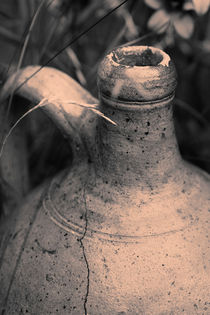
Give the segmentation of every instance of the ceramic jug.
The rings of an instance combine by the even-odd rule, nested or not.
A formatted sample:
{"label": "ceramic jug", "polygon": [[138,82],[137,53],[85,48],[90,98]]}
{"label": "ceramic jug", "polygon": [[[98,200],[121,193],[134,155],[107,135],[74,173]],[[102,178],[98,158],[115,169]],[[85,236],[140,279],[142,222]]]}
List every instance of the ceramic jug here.
{"label": "ceramic jug", "polygon": [[[74,154],[74,162],[70,170],[65,170],[38,188],[26,198],[24,204],[11,215],[1,226],[0,267],[0,304],[1,314],[31,314],[35,315],[60,314],[84,315],[117,314],[148,315],[167,314],[210,314],[210,255],[209,246],[210,176],[200,169],[185,162],[180,155],[174,130],[172,102],[176,85],[176,75],[173,63],[166,53],[156,48],[147,46],[134,46],[115,49],[106,56],[99,66],[98,77],[99,101],[92,96],[67,75],[53,68],[45,68],[22,84],[29,77],[39,68],[31,66],[21,70],[7,82],[4,89],[5,97],[12,92],[11,81],[20,87],[15,92],[37,103],[44,99],[49,101],[43,108],[70,141]],[[95,114],[93,108],[99,102],[98,108],[107,119]]]}

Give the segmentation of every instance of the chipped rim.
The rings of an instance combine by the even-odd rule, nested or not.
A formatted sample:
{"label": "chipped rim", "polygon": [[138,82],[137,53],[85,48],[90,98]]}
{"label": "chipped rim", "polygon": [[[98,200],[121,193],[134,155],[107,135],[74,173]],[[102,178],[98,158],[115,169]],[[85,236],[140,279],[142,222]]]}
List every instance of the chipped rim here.
{"label": "chipped rim", "polygon": [[[161,65],[164,66],[169,67],[169,63],[171,60],[170,56],[162,50],[158,48],[152,46],[148,46],[144,45],[146,46],[127,46],[118,48],[114,50],[109,54],[108,53],[107,58],[110,59],[111,57],[111,62],[117,66],[122,65],[126,67],[133,67],[137,68],[141,67],[146,68],[156,67]],[[119,51],[124,52],[131,52],[138,55],[147,50],[147,49],[151,50],[153,54],[154,54],[158,53],[159,54],[163,57],[161,61],[156,65],[155,66],[151,65],[145,66],[137,65],[139,66],[133,66],[121,64],[116,62],[113,58],[114,54]]]}
{"label": "chipped rim", "polygon": [[[103,59],[98,69],[98,81],[99,95],[113,100],[125,102],[138,103],[142,105],[146,102],[155,102],[167,98],[171,95],[173,95],[176,87],[176,73],[174,65],[169,55],[160,49],[152,46],[129,46],[125,47],[121,47],[113,50]],[[149,55],[142,56],[142,61],[137,57],[148,50]],[[154,60],[150,58],[152,57],[151,53],[154,54]],[[137,56],[136,61],[136,65],[135,62],[135,56]],[[151,59],[151,65],[149,64]]]}

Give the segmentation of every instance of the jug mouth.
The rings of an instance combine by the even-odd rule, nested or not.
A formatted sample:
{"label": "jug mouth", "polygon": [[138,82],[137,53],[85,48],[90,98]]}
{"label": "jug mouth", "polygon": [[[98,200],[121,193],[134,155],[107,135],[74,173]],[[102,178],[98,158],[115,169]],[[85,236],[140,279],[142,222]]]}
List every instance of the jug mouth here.
{"label": "jug mouth", "polygon": [[99,67],[98,72],[98,82],[99,94],[103,97],[113,99],[111,100],[133,103],[139,102],[140,103],[157,102],[160,100],[170,98],[174,93],[176,86],[176,73],[174,65],[168,54],[158,48],[149,46],[130,46],[126,47],[121,47],[112,51],[104,58]]}
{"label": "jug mouth", "polygon": [[170,58],[165,52],[159,49],[154,47],[144,46],[137,46],[135,47],[125,47],[121,49],[118,49],[112,53],[112,59],[116,64],[133,67],[154,67],[159,65],[168,66],[171,59]]}

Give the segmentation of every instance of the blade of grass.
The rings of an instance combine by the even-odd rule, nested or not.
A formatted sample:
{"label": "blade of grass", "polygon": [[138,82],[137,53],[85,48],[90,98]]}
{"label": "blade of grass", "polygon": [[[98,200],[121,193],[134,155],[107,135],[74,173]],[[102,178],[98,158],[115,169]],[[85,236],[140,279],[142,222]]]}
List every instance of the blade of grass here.
{"label": "blade of grass", "polygon": [[[43,68],[46,66],[60,54],[68,47],[79,39],[92,29],[103,20],[108,16],[114,12],[120,7],[124,4],[130,0],[124,0],[124,1],[111,10],[107,13],[101,18],[88,27],[87,29],[83,31],[78,35],[74,37],[73,38],[70,42],[61,49],[52,57],[44,64],[30,76],[20,85],[17,88],[14,84],[14,87],[10,96],[9,103],[9,104],[6,117],[7,117],[9,112],[13,96],[15,92],[19,89]],[[30,31],[28,34],[27,39],[27,43],[28,41],[31,33],[31,29],[32,29],[35,22],[37,16],[38,16],[35,12],[34,18],[33,18],[31,23],[32,27],[30,25]],[[6,134],[6,138],[2,139],[3,142],[1,146],[0,152],[0,156],[1,158],[2,151],[8,137]],[[36,12],[37,12],[40,7],[42,7],[43,4],[45,0],[43,0],[38,8]],[[26,46],[24,42],[22,53],[24,51],[25,53]],[[22,61],[22,60],[17,64],[20,65]],[[16,125],[12,127],[12,131],[14,128]],[[96,109],[93,110],[97,113]],[[21,53],[21,56],[25,54]],[[20,121],[18,120],[17,124]],[[22,58],[23,57],[19,58],[22,59]],[[103,114],[100,115],[103,116]]]}
{"label": "blade of grass", "polygon": [[74,43],[79,39],[86,34],[98,24],[107,17],[114,12],[120,7],[130,0],[124,0],[124,1],[104,15],[104,16],[99,19],[86,29],[76,36],[70,41],[62,48],[56,53],[45,63],[41,66],[30,76],[21,84],[17,87],[15,87],[14,92],[15,92],[18,90],[27,82],[34,76],[42,69],[46,66],[65,50],[68,47]]}
{"label": "blade of grass", "polygon": [[[11,67],[14,62],[15,59],[18,53],[19,49],[21,50],[22,43],[23,43],[29,26],[28,22],[23,33],[21,37],[17,37],[17,35],[14,35],[18,38],[15,38],[14,36],[13,41],[12,38],[6,37],[6,39],[11,39],[13,43],[18,45],[15,50],[13,56],[12,56],[8,65],[4,72],[4,77],[6,80],[6,76],[7,77]],[[36,49],[37,44],[31,37],[30,49]],[[1,34],[1,27],[0,29],[0,36]],[[7,31],[11,32],[8,30],[7,30]],[[5,36],[7,34],[6,32]]]}
{"label": "blade of grass", "polygon": [[[17,67],[17,71],[19,70],[22,64],[23,60],[26,50],[31,34],[36,21],[39,14],[46,0],[42,0],[39,5],[36,11],[35,12],[29,27],[29,29],[26,35],[21,52]],[[6,122],[7,122],[9,114],[11,107],[12,102],[15,91],[15,83],[14,85],[9,98],[8,105],[5,116],[2,128],[2,130],[4,130]],[[2,143],[1,142],[1,146],[0,153],[4,144],[5,139],[3,134],[3,132],[2,134],[2,138],[0,139]],[[48,5],[49,6],[54,0],[53,0],[49,2]]]}
{"label": "blade of grass", "polygon": [[116,126],[117,124],[112,120],[106,116],[97,108],[98,104],[92,104],[80,103],[69,101],[61,101],[58,99],[51,98],[53,99],[51,99],[43,98],[38,104],[29,110],[20,117],[14,124],[6,135],[2,143],[2,145],[0,151],[0,159],[1,159],[5,145],[6,145],[8,139],[12,132],[23,118],[24,118],[29,114],[35,110],[42,107],[50,104],[51,103],[57,104],[61,109],[63,111],[64,111],[61,105],[60,104],[69,104],[75,105],[88,109],[92,111],[104,119],[108,121],[112,124]]}
{"label": "blade of grass", "polygon": [[[97,108],[98,104],[96,103],[97,104],[92,104],[78,103],[70,101],[64,101],[62,100],[61,104],[67,104],[71,105],[69,104],[76,105],[82,107],[84,107],[91,110],[96,113],[96,114],[100,116],[111,123],[112,124],[116,126],[117,124],[112,120],[106,116]],[[59,103],[59,100],[55,100],[49,99],[48,102],[52,102],[52,101],[56,103]]]}
{"label": "blade of grass", "polygon": [[0,151],[0,159],[1,159],[4,147],[9,137],[14,129],[22,119],[28,115],[30,113],[36,109],[41,107],[42,106],[43,106],[46,101],[46,99],[44,99],[34,107],[26,112],[25,114],[20,117],[10,129],[8,133],[6,135],[2,143]]}
{"label": "blade of grass", "polygon": [[[26,50],[31,34],[36,21],[41,9],[44,4],[45,0],[42,0],[37,9],[33,17],[28,31],[25,39],[23,45],[20,56],[17,67],[17,71],[19,70],[22,64],[23,60]],[[15,89],[15,84],[14,87],[10,95],[9,99],[8,106],[5,119],[6,121],[8,118],[8,117],[10,110],[14,93]]]}
{"label": "blade of grass", "polygon": [[[0,29],[0,35],[4,36],[5,38],[10,40],[19,46],[20,43],[24,45],[24,42],[27,35],[27,32],[30,27],[30,23],[25,23],[27,24],[21,38],[14,34],[9,29],[5,29],[5,28],[1,26]],[[20,47],[17,47],[11,59],[8,67],[6,71],[5,69],[4,77],[6,78],[6,77],[9,72],[11,66],[18,52],[19,48]],[[31,37],[31,43],[32,47],[36,48],[36,41],[35,43]],[[35,9],[32,10],[31,6],[32,2],[30,2],[30,5],[28,8],[28,11],[35,11]],[[53,0],[48,3],[47,7],[51,5],[54,0]],[[29,4],[29,2],[26,1],[26,4]],[[19,2],[21,2],[22,0]]]}

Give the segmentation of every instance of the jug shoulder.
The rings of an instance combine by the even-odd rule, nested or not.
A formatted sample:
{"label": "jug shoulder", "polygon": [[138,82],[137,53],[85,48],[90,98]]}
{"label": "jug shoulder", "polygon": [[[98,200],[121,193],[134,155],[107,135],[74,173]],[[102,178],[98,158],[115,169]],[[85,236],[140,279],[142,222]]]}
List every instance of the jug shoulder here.
{"label": "jug shoulder", "polygon": [[[133,187],[112,186],[95,176],[94,168],[85,163],[79,166],[75,166],[69,171],[64,171],[32,193],[19,210],[16,211],[2,230],[2,237],[0,255],[0,302],[1,310],[6,310],[6,314],[16,314],[26,310],[31,314],[83,314],[85,306],[91,315],[106,314],[116,314],[120,312],[127,314],[149,314],[153,315],[173,313],[178,315],[182,312],[188,314],[208,314],[209,268],[209,250],[208,245],[209,229],[209,204],[202,193],[207,192],[208,176],[199,171],[186,167],[187,179],[183,186],[175,185],[170,188],[154,193]],[[193,177],[195,189],[190,186]],[[194,203],[200,195],[199,203]],[[181,193],[186,197],[180,198]],[[108,289],[109,295],[104,294]]]}

